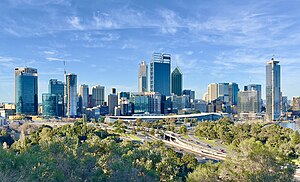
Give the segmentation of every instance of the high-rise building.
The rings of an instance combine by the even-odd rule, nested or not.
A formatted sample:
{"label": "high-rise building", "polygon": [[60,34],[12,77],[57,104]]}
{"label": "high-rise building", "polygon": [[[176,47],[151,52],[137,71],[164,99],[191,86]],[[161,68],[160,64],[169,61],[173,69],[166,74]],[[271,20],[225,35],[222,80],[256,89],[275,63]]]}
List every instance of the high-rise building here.
{"label": "high-rise building", "polygon": [[65,95],[66,105],[66,115],[69,117],[76,117],[77,115],[77,75],[75,74],[67,74],[66,77],[66,91]]}
{"label": "high-rise building", "polygon": [[37,69],[24,67],[26,68],[15,68],[15,98],[16,110],[16,114],[33,115],[37,115],[38,113],[38,76]]}
{"label": "high-rise building", "polygon": [[238,94],[239,99],[238,106],[238,112],[239,114],[244,113],[259,113],[258,102],[258,95],[256,90],[249,90],[245,91],[240,91]]}
{"label": "high-rise building", "polygon": [[172,87],[171,93],[177,95],[177,96],[181,96],[182,95],[183,79],[183,75],[178,66],[173,70],[173,71],[171,75],[171,89]]}
{"label": "high-rise building", "polygon": [[157,53],[153,53],[152,58],[150,65],[150,91],[153,92],[158,92],[163,95],[168,96],[170,95],[170,84],[171,60],[171,55],[169,54]]}
{"label": "high-rise building", "polygon": [[293,97],[293,99],[291,105],[291,109],[294,111],[300,111],[300,97]]}
{"label": "high-rise building", "polygon": [[58,79],[50,79],[49,81],[48,88],[48,92],[52,94],[57,94],[63,96],[64,96],[64,90],[65,84],[61,81],[56,80]]}
{"label": "high-rise building", "polygon": [[210,103],[218,98],[218,84],[216,83],[211,83],[213,84],[209,84],[208,87],[208,102]]}
{"label": "high-rise building", "polygon": [[161,105],[162,98],[160,93],[150,92],[139,92],[137,93],[132,93],[130,99],[130,101],[133,105],[135,115],[136,114],[142,114],[146,113],[157,114],[162,114]]}
{"label": "high-rise building", "polygon": [[238,96],[239,88],[237,83],[229,83],[229,104],[232,105],[237,105],[238,103]]}
{"label": "high-rise building", "polygon": [[267,62],[266,69],[266,116],[267,120],[272,121],[273,121],[277,120],[280,116],[281,112],[281,107],[280,109],[281,103],[281,97],[280,68],[279,61],[274,60],[272,57],[271,61]]}
{"label": "high-rise building", "polygon": [[92,94],[93,106],[100,106],[104,105],[105,92],[105,88],[104,86],[96,85],[98,86],[93,86],[92,89]]}
{"label": "high-rise building", "polygon": [[82,84],[84,85],[80,85],[79,93],[79,97],[81,97],[82,103],[82,107],[86,108],[88,107],[88,103],[89,89],[88,85]]}
{"label": "high-rise building", "polygon": [[229,103],[229,83],[219,83],[218,86],[218,98],[220,98],[223,102],[228,103]]}
{"label": "high-rise building", "polygon": [[[64,100],[64,94],[65,84],[61,81],[56,80],[58,79],[50,79],[49,82],[48,89],[48,93],[51,95],[57,95],[57,101],[56,106],[51,106],[53,107],[57,107],[57,112],[55,116],[63,116],[65,115]],[[52,99],[48,96],[46,96],[44,97],[45,101],[49,101],[50,98],[50,100]],[[47,105],[47,107],[49,107],[48,105],[52,102],[48,102]],[[44,112],[44,107],[43,109],[43,114]]]}
{"label": "high-rise building", "polygon": [[262,109],[262,94],[261,85],[259,84],[250,84],[244,87],[244,91],[250,91],[254,90],[257,91],[257,96],[258,102],[257,100],[258,105],[258,109],[260,113]]}
{"label": "high-rise building", "polygon": [[147,92],[148,90],[148,66],[145,61],[144,62],[143,60],[139,66],[138,84],[138,91],[141,92]]}
{"label": "high-rise building", "polygon": [[48,116],[52,117],[54,116],[58,116],[59,105],[58,104],[58,99],[59,95],[55,94],[47,93],[43,93],[42,96],[42,106],[43,116]]}
{"label": "high-rise building", "polygon": [[119,106],[118,105],[118,97],[116,93],[116,89],[114,88],[112,88],[112,93],[108,95],[108,97],[107,102],[108,100],[109,113],[110,115],[114,115],[115,113],[115,107]]}

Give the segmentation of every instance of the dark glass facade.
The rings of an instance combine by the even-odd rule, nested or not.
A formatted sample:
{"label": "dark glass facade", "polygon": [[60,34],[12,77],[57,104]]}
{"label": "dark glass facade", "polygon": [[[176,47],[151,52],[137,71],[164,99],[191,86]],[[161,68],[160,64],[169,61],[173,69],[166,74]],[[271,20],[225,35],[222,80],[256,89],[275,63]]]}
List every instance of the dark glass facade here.
{"label": "dark glass facade", "polygon": [[15,98],[16,110],[16,114],[33,115],[37,115],[38,113],[38,80],[37,69],[31,68],[16,68],[15,71]]}
{"label": "dark glass facade", "polygon": [[179,68],[177,66],[173,72],[172,71],[171,80],[172,78],[171,84],[172,90],[171,92],[176,95],[179,96],[183,95],[182,94],[182,74]]}
{"label": "dark glass facade", "polygon": [[163,95],[168,96],[170,95],[170,88],[171,82],[170,78],[171,74],[171,55],[167,54],[158,53],[154,53],[152,57],[152,60],[150,66],[150,91],[153,92],[158,92]]}
{"label": "dark glass facade", "polygon": [[57,112],[55,116],[64,116],[64,94],[65,84],[61,81],[56,80],[58,79],[51,79],[49,82],[48,88],[48,92],[53,95],[53,94],[57,95]]}
{"label": "dark glass facade", "polygon": [[60,97],[56,94],[45,93],[43,94],[42,95],[42,100],[43,112],[43,116],[58,116],[58,97]]}

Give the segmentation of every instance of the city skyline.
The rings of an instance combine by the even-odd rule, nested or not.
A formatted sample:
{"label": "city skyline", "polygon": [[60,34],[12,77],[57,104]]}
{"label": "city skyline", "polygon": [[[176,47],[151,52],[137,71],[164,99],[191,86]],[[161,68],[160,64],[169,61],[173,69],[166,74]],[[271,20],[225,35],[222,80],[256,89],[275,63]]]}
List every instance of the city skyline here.
{"label": "city skyline", "polygon": [[[197,98],[201,98],[210,83],[237,82],[241,89],[246,85],[253,83],[260,84],[265,88],[265,64],[275,53],[275,59],[281,62],[282,93],[290,99],[294,96],[298,96],[300,89],[296,80],[299,67],[297,62],[299,42],[298,33],[299,15],[296,1],[283,2],[279,1],[261,1],[233,3],[228,1],[210,2],[194,2],[192,7],[183,1],[169,3],[165,1],[142,2],[134,1],[112,1],[108,2],[100,1],[91,6],[89,2],[80,2],[77,6],[74,2],[66,0],[46,1],[40,2],[35,0],[27,1],[3,0],[0,9],[1,21],[0,40],[0,102],[14,102],[14,68],[27,66],[37,68],[39,72],[39,103],[43,92],[47,92],[48,83],[50,79],[64,80],[63,73],[63,61],[66,61],[67,71],[78,75],[78,84],[97,85],[104,85],[108,94],[111,87],[115,87],[120,91],[137,91],[138,64],[144,59],[149,65],[153,52],[163,52],[172,54],[172,71],[178,64],[184,75],[184,89],[196,90]],[[262,98],[265,99],[265,89],[262,89]],[[239,10],[232,13],[231,8]]]}

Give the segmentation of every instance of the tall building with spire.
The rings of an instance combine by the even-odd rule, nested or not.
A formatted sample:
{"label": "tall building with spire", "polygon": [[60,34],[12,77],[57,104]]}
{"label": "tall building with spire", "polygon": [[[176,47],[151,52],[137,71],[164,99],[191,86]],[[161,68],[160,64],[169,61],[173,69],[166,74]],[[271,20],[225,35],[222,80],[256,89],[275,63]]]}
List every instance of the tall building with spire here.
{"label": "tall building with spire", "polygon": [[173,71],[171,75],[171,93],[176,94],[174,95],[180,96],[182,95],[183,79],[183,75],[178,66],[173,70]]}
{"label": "tall building with spire", "polygon": [[153,53],[150,65],[150,92],[158,92],[163,95],[165,96],[169,96],[170,94],[171,89],[170,88],[171,82],[170,78],[171,74],[171,56],[170,54],[158,53]]}
{"label": "tall building with spire", "polygon": [[273,57],[268,63],[267,61],[266,70],[266,119],[269,121],[276,121],[280,116],[281,110],[280,105],[281,107],[281,93],[280,68],[279,61],[276,61]]}
{"label": "tall building with spire", "polygon": [[17,114],[32,115],[37,115],[38,113],[38,76],[37,69],[33,68],[23,67],[25,68],[15,68],[15,96],[16,112]]}
{"label": "tall building with spire", "polygon": [[148,66],[145,61],[142,61],[139,66],[138,84],[138,91],[141,92],[147,92],[148,90]]}

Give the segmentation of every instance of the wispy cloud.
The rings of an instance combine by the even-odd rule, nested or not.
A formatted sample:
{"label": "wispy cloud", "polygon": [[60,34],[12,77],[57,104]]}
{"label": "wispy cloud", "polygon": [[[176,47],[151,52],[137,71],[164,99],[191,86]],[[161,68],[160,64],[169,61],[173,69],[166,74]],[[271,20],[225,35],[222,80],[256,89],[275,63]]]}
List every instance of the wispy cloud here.
{"label": "wispy cloud", "polygon": [[74,28],[79,30],[83,30],[84,28],[82,24],[81,26],[81,23],[80,18],[76,16],[71,16],[73,17],[68,17],[67,22]]}

